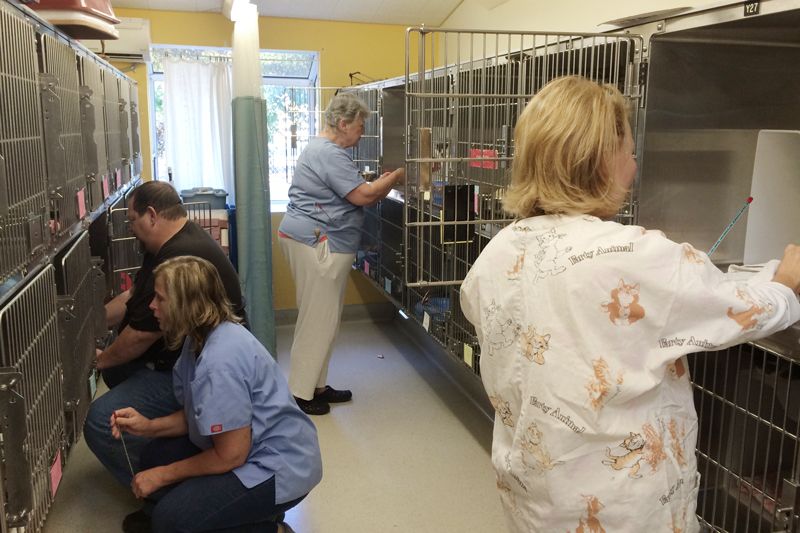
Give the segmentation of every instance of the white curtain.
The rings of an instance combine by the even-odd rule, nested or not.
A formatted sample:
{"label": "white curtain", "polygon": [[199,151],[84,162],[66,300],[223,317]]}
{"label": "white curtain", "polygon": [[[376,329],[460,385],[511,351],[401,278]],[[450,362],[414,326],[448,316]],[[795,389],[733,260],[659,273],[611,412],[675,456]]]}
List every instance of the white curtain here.
{"label": "white curtain", "polygon": [[231,69],[228,61],[205,62],[168,58],[164,62],[164,99],[167,163],[172,169],[174,184],[178,191],[195,187],[209,187],[228,191],[227,204],[235,203],[232,144],[231,81]]}

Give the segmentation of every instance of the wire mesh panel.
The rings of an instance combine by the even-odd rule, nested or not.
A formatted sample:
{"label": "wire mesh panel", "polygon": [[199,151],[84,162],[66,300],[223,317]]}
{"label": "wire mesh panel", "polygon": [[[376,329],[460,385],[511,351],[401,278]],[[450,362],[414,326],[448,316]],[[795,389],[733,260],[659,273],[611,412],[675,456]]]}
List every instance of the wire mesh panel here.
{"label": "wire mesh panel", "polygon": [[[412,28],[408,30],[406,50],[406,117],[407,145],[406,228],[409,259],[406,266],[406,283],[410,288],[458,285],[486,243],[499,229],[510,221],[502,212],[501,201],[510,177],[509,170],[514,151],[513,131],[517,118],[531,97],[552,79],[566,75],[580,75],[598,82],[613,84],[629,99],[632,108],[638,108],[640,96],[637,56],[642,47],[641,38],[628,35],[482,32]],[[630,204],[622,214],[629,222],[634,216]]]}
{"label": "wire mesh panel", "polygon": [[697,512],[702,521],[716,531],[729,533],[795,531],[798,515],[796,498],[800,480],[798,436],[800,431],[800,366],[795,360],[754,344],[743,344],[723,351],[695,354],[689,358],[699,422],[697,451],[699,471],[702,477]]}
{"label": "wire mesh panel", "polygon": [[[17,389],[25,408],[25,431],[16,432],[17,436],[25,433],[23,449],[30,471],[19,473],[23,478],[5,480],[12,485],[30,485],[32,495],[29,508],[15,504],[13,494],[9,495],[7,505],[12,508],[9,526],[25,526],[26,530],[39,531],[50,506],[61,471],[61,448],[64,432],[61,379],[62,369],[58,355],[59,339],[58,333],[54,271],[53,266],[47,266],[27,283],[0,311],[0,365],[12,368],[21,374],[21,384]],[[5,456],[4,461],[14,460]]]}
{"label": "wire mesh panel", "polygon": [[138,86],[134,81],[130,80],[130,99],[129,103],[130,121],[132,180],[141,177],[142,167],[142,162],[139,119]]}
{"label": "wire mesh panel", "polygon": [[114,73],[105,69],[102,76],[104,91],[104,110],[106,146],[109,174],[109,186],[112,191],[117,190],[122,187],[122,129],[120,107],[120,81]]}
{"label": "wire mesh panel", "polygon": [[109,210],[108,225],[110,249],[109,257],[112,288],[112,296],[115,296],[131,288],[133,284],[133,277],[141,266],[143,258],[139,243],[130,230],[125,201],[122,197]]}
{"label": "wire mesh panel", "polygon": [[26,264],[43,252],[48,235],[45,231],[48,203],[45,176],[46,171],[42,135],[42,120],[35,34],[34,28],[4,3],[0,3],[0,91],[0,242],[3,252],[0,256],[0,283],[23,270]]}
{"label": "wire mesh panel", "polygon": [[44,110],[44,127],[50,201],[51,230],[57,235],[64,233],[76,222],[85,216],[88,206],[88,197],[83,155],[80,109],[80,96],[76,54],[70,46],[58,38],[41,34],[41,51],[43,67],[42,98]]}
{"label": "wire mesh panel", "polygon": [[105,322],[105,317],[98,317],[98,312],[103,306],[102,294],[97,294],[95,286],[96,270],[90,253],[89,234],[84,231],[73,245],[55,258],[60,344],[60,352],[63,371],[63,397],[68,443],[77,442],[91,401],[91,387],[90,382],[93,377],[92,364],[95,352],[96,340],[95,322],[100,318],[101,325]]}
{"label": "wire mesh panel", "polygon": [[131,92],[131,82],[126,78],[118,78],[119,96],[118,108],[120,129],[121,181],[121,185],[129,182],[132,177],[132,168],[133,158],[132,137],[131,104],[130,100]]}
{"label": "wire mesh panel", "polygon": [[80,78],[81,120],[86,177],[90,193],[90,206],[92,210],[97,209],[110,194],[110,185],[108,173],[108,158],[106,150],[106,128],[104,116],[105,97],[104,92],[103,73],[100,66],[93,58],[81,56],[78,61]]}

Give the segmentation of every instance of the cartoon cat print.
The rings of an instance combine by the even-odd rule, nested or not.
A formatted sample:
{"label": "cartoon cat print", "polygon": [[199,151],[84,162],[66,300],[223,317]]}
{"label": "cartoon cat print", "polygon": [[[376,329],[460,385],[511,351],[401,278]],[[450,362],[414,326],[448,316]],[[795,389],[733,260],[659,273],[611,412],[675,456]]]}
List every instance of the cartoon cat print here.
{"label": "cartoon cat print", "polygon": [[537,334],[534,326],[529,326],[526,331],[521,331],[520,334],[522,340],[523,352],[523,356],[530,361],[542,365],[545,363],[544,354],[549,348],[549,341],[552,335],[548,334],[543,335]]}
{"label": "cartoon cat print", "polygon": [[524,264],[525,256],[526,254],[524,250],[516,259],[515,262],[510,269],[506,272],[508,280],[515,280],[520,279],[521,274]]}
{"label": "cartoon cat print", "polygon": [[575,533],[606,533],[598,517],[599,513],[604,507],[597,497],[590,495],[588,496],[582,495],[586,502],[586,511],[584,515],[579,518],[579,524],[575,530]]}
{"label": "cartoon cat print", "polygon": [[771,303],[761,306],[752,298],[746,290],[739,288],[736,291],[736,296],[748,306],[744,311],[734,312],[733,307],[729,307],[727,311],[727,316],[737,322],[743,331],[756,330],[763,328],[766,321],[774,315],[774,309]]}
{"label": "cartoon cat print", "polygon": [[630,325],[645,317],[645,310],[639,303],[639,284],[628,284],[622,279],[620,279],[617,287],[611,291],[611,301],[601,305],[603,311],[607,312],[612,323],[616,325]]}
{"label": "cartoon cat print", "polygon": [[558,240],[564,238],[566,234],[557,234],[555,227],[550,230],[536,236],[540,249],[536,254],[534,267],[535,273],[534,281],[559,274],[565,271],[566,267],[560,262],[559,258],[572,250],[572,247],[567,247],[562,250],[558,248]]}
{"label": "cartoon cat print", "polygon": [[510,318],[503,318],[502,307],[497,305],[493,299],[492,302],[487,308],[486,315],[486,334],[485,338],[488,345],[488,355],[493,356],[496,351],[506,348],[512,345],[516,339],[521,327]]}
{"label": "cartoon cat print", "polygon": [[[564,463],[559,461],[554,462],[546,448],[542,438],[542,434],[535,422],[531,422],[528,426],[522,439],[521,445],[522,451],[522,462],[528,468],[540,472],[547,470],[552,470],[554,467]],[[531,457],[534,461],[528,461]]]}
{"label": "cartoon cat print", "polygon": [[681,468],[687,466],[687,463],[683,444],[686,433],[684,425],[679,426],[677,421],[672,417],[667,425],[667,427],[670,437],[670,446],[674,458]]}
{"label": "cartoon cat print", "polygon": [[655,473],[660,465],[666,458],[662,435],[650,424],[645,424],[642,428],[644,434],[631,432],[618,446],[626,452],[621,455],[614,455],[608,446],[606,450],[607,459],[602,460],[602,463],[617,471],[629,469],[628,477],[632,479],[638,479],[642,477],[640,473],[642,459],[651,466],[651,473]]}
{"label": "cartoon cat print", "polygon": [[686,262],[696,264],[704,264],[704,261],[696,249],[687,243],[682,244],[683,257]]}
{"label": "cartoon cat print", "polygon": [[494,407],[495,411],[504,425],[513,428],[516,424],[510,407],[510,403],[497,396],[489,396],[490,403]]}
{"label": "cartoon cat print", "polygon": [[[624,382],[624,374],[622,370],[618,371],[616,377],[613,377],[607,362],[602,357],[593,360],[593,374],[586,386],[589,396],[589,404],[595,411],[599,411],[607,402],[615,397],[621,391],[621,387]],[[611,396],[612,384],[614,388],[615,393]]]}

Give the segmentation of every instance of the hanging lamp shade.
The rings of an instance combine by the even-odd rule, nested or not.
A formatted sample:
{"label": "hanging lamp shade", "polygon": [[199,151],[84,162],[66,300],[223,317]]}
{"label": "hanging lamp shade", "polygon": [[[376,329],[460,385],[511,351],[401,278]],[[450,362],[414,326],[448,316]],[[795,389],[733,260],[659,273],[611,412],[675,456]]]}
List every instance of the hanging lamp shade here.
{"label": "hanging lamp shade", "polygon": [[38,0],[40,2],[28,5],[49,22],[63,31],[72,38],[79,39],[116,39],[120,36],[114,26],[121,21],[115,17],[110,0]]}

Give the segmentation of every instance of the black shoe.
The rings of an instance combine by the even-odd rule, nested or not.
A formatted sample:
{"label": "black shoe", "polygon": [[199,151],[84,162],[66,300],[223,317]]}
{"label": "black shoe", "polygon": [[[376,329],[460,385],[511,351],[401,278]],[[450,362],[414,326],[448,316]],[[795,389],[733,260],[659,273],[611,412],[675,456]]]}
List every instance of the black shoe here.
{"label": "black shoe", "polygon": [[347,402],[352,400],[352,392],[349,390],[337,390],[327,385],[326,384],[324,391],[320,393],[315,392],[314,397],[315,400],[321,400],[328,403],[340,403]]}
{"label": "black shoe", "polygon": [[303,412],[309,415],[323,415],[329,413],[330,407],[328,403],[315,397],[314,399],[310,400],[294,397],[297,404]]}
{"label": "black shoe", "polygon": [[151,517],[144,512],[144,510],[139,510],[129,514],[123,519],[122,526],[123,533],[149,533],[152,531],[151,526]]}

